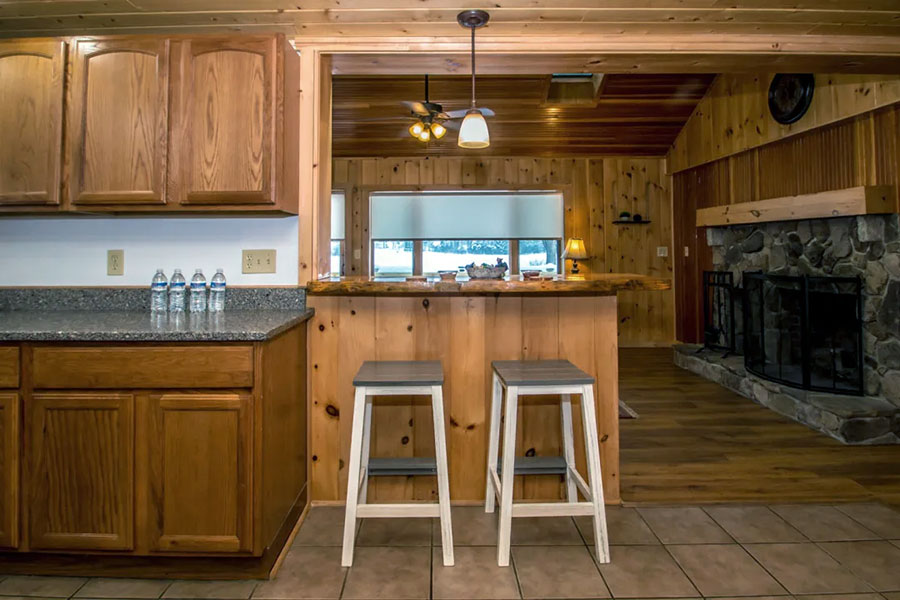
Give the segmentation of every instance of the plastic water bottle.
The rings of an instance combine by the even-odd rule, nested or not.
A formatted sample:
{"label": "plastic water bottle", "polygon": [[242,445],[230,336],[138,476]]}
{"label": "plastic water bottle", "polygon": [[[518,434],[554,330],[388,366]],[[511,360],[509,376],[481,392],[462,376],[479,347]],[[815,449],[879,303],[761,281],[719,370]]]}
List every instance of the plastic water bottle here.
{"label": "plastic water bottle", "polygon": [[226,288],[226,279],[222,268],[218,268],[215,274],[210,281],[210,286],[208,308],[209,312],[224,312]]}
{"label": "plastic water bottle", "polygon": [[207,309],[206,294],[206,280],[201,269],[197,268],[192,278],[190,286],[190,312],[195,313],[203,312]]}
{"label": "plastic water bottle", "polygon": [[151,287],[151,312],[156,313],[166,313],[167,307],[168,281],[164,273],[163,269],[159,268],[156,272],[152,280]]}
{"label": "plastic water bottle", "polygon": [[183,313],[185,310],[185,291],[186,281],[180,269],[175,269],[169,284],[169,312],[174,313]]}

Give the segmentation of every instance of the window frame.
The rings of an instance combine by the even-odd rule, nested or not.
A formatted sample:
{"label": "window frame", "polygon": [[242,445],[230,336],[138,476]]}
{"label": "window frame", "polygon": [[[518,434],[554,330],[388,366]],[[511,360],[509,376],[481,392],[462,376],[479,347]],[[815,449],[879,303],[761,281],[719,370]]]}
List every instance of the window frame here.
{"label": "window frame", "polygon": [[561,257],[566,238],[570,236],[568,232],[569,220],[565,217],[572,197],[572,184],[545,184],[520,185],[436,184],[432,185],[384,184],[369,186],[359,186],[358,191],[364,199],[366,231],[369,243],[362,246],[369,256],[361,257],[361,261],[365,266],[365,272],[370,276],[374,276],[374,242],[379,241],[412,241],[414,245],[413,250],[413,275],[419,276],[428,274],[423,273],[423,241],[450,241],[459,240],[466,241],[497,238],[430,238],[426,240],[390,239],[376,239],[371,237],[372,195],[377,193],[447,192],[526,193],[543,191],[563,194],[563,234],[561,238],[499,238],[509,240],[509,275],[520,275],[519,254],[518,248],[520,240],[557,240],[557,272],[563,274],[563,261]]}
{"label": "window frame", "polygon": [[[350,186],[338,185],[331,185],[331,194],[339,193],[344,195],[344,238],[340,239],[330,238],[330,242],[340,242],[340,256],[339,260],[340,264],[340,271],[337,276],[342,277],[346,275],[347,271],[347,250],[348,246],[347,241],[348,236],[351,230],[352,221],[351,216],[351,198],[350,194],[351,190]],[[329,274],[333,277],[336,275],[333,272]],[[329,252],[329,265],[331,255]],[[330,215],[332,219],[335,215]]]}

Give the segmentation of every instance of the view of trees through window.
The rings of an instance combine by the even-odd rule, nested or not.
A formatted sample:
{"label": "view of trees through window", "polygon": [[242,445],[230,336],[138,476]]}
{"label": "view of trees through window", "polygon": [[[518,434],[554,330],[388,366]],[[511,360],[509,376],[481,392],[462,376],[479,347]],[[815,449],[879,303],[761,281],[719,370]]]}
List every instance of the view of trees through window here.
{"label": "view of trees through window", "polygon": [[[443,270],[458,270],[471,263],[482,263],[495,264],[498,258],[511,265],[511,240],[480,240],[422,240],[422,274],[433,274]],[[415,242],[410,240],[378,240],[373,243],[373,270],[375,275],[412,275],[414,268]],[[560,241],[556,239],[541,239],[539,240],[518,240],[519,262],[519,270],[535,270],[556,273],[558,268]]]}

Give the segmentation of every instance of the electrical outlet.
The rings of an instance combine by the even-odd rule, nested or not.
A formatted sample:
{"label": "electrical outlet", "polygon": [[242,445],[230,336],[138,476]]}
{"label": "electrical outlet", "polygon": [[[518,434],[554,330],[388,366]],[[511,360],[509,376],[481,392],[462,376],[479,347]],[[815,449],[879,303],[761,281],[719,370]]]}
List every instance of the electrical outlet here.
{"label": "electrical outlet", "polygon": [[353,254],[353,256],[355,260],[359,260],[361,257],[361,250],[357,248],[358,249],[354,249]]}
{"label": "electrical outlet", "polygon": [[242,251],[242,273],[249,274],[272,273],[276,272],[276,249],[254,249],[248,250],[246,249]]}
{"label": "electrical outlet", "polygon": [[107,276],[124,276],[124,250],[120,249],[116,249],[114,250],[108,250],[107,255]]}
{"label": "electrical outlet", "polygon": [[668,247],[666,246],[658,246],[657,249],[657,257],[667,257],[668,255]]}
{"label": "electrical outlet", "polygon": [[684,255],[685,257],[689,257],[689,248],[688,246],[684,246]]}

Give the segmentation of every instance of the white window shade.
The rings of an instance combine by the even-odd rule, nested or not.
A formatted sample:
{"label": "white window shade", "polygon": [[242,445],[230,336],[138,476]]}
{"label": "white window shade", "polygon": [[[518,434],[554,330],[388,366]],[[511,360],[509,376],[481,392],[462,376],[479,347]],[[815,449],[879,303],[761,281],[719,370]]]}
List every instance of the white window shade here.
{"label": "white window shade", "polygon": [[340,191],[331,193],[331,240],[341,240],[345,238],[345,196],[344,192]]}
{"label": "white window shade", "polygon": [[501,239],[524,238],[561,238],[563,234],[563,222],[564,210],[562,193],[550,191],[530,192],[455,192],[411,193],[379,192],[371,195],[371,239],[391,240],[414,239]]}

